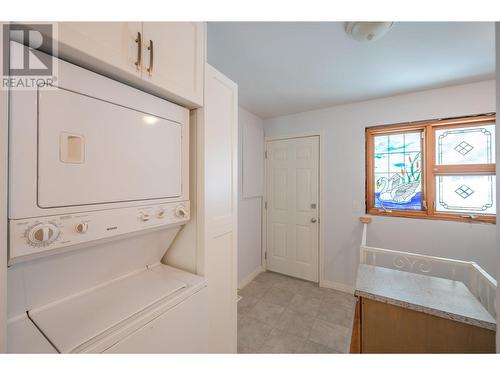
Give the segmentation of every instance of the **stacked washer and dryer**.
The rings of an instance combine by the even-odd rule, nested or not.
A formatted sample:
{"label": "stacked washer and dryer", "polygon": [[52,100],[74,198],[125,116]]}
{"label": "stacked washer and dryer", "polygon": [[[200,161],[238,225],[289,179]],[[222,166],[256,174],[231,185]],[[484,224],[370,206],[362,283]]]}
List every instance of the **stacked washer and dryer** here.
{"label": "stacked washer and dryer", "polygon": [[[161,261],[182,226],[190,221],[189,180],[189,110],[59,59],[53,58],[58,71],[55,87],[40,87],[36,90],[13,90],[9,92],[9,251],[8,290],[8,351],[19,353],[42,352],[78,353],[82,352],[193,353],[207,351],[206,280],[201,276],[166,265]],[[27,47],[11,41],[11,64],[22,57]]]}

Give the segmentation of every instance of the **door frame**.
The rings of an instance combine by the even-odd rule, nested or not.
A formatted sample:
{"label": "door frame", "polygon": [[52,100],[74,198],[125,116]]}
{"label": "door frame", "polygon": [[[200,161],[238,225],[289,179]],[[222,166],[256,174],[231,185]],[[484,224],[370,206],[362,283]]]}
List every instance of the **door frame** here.
{"label": "door frame", "polygon": [[[319,213],[318,248],[319,253],[318,260],[318,274],[319,286],[324,286],[325,282],[324,275],[324,235],[323,237],[324,229],[325,196],[324,191],[324,148],[325,134],[323,130],[318,130],[316,131],[295,133],[279,136],[266,136],[264,139],[266,153],[268,142],[273,141],[310,137],[314,136],[318,136],[319,140],[319,166],[318,170],[319,178]],[[265,157],[264,168],[264,177],[265,186],[264,190],[261,210],[262,214],[262,244],[261,261],[263,269],[267,271],[267,262],[266,258],[267,246],[267,211],[264,204],[267,202],[267,187],[268,183],[267,179],[268,159]]]}

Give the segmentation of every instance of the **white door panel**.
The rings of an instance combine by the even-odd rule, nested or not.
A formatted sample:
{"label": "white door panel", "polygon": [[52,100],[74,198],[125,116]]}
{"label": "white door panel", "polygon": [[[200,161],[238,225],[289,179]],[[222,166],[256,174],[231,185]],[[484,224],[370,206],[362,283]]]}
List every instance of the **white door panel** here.
{"label": "white door panel", "polygon": [[319,250],[318,245],[319,223],[318,207],[319,199],[319,136],[271,141],[267,143],[267,195],[268,199],[267,222],[267,269],[311,281],[318,282],[318,268]]}

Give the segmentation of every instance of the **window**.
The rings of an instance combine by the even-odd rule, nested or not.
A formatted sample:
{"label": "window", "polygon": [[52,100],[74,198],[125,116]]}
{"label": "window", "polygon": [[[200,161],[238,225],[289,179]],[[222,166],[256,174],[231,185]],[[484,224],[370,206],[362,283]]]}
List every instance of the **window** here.
{"label": "window", "polygon": [[414,217],[451,220],[495,222],[496,207],[495,146],[495,115],[483,115],[479,116],[442,120],[435,120],[404,125],[393,125],[367,128],[366,133],[366,197],[368,213],[392,216]]}

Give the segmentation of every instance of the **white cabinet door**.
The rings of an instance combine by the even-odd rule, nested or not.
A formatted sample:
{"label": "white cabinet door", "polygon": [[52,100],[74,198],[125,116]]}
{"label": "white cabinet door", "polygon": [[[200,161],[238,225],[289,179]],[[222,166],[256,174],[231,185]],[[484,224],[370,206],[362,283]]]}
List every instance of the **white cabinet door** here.
{"label": "white cabinet door", "polygon": [[139,67],[135,64],[139,61],[139,53],[138,34],[142,32],[142,26],[141,22],[62,22],[58,24],[57,38],[62,45],[63,55],[76,56],[73,50],[79,51],[95,59],[132,74],[140,76],[141,72]]}
{"label": "white cabinet door", "polygon": [[237,113],[237,85],[219,72],[207,64],[205,68],[205,107],[198,111],[198,138],[200,154],[198,176],[199,201],[198,210],[199,233],[204,249],[203,272],[208,281],[209,351],[220,353],[235,353],[237,338],[237,153],[238,134]]}
{"label": "white cabinet door", "polygon": [[143,41],[144,53],[143,79],[147,80],[171,93],[176,97],[185,99],[199,105],[203,105],[203,80],[205,27],[203,23],[187,22],[144,22],[143,25],[144,37]]}
{"label": "white cabinet door", "polygon": [[267,266],[269,270],[312,281],[318,283],[318,268],[319,250],[318,241],[319,225],[318,220],[319,188],[319,138],[315,136],[271,141],[267,143],[267,251]]}

